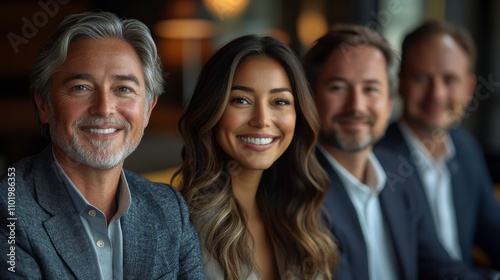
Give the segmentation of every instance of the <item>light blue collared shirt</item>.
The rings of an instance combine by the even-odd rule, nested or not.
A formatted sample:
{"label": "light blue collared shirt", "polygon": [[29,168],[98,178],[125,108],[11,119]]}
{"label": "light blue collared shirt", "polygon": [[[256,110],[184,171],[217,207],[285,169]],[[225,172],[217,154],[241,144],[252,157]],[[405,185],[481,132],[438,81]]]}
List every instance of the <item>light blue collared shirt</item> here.
{"label": "light blue collared shirt", "polygon": [[[95,278],[104,280],[111,279],[123,279],[123,240],[120,219],[128,210],[131,202],[131,198],[127,181],[122,170],[117,193],[118,210],[108,225],[105,214],[87,201],[83,195],[73,183],[64,171],[54,156],[57,168],[64,179],[67,190],[79,215],[88,237],[89,243],[95,253],[96,267],[99,267],[101,274]],[[67,237],[70,238],[82,238],[80,237]]]}
{"label": "light blue collared shirt", "polygon": [[455,156],[455,147],[448,134],[446,134],[444,139],[445,149],[438,159],[434,159],[417,137],[411,130],[405,122],[399,121],[398,125],[407,144],[411,152],[411,159],[415,164],[418,173],[421,179],[431,211],[439,240],[452,259],[458,260],[462,260],[460,245],[458,236],[455,211],[453,198],[450,172],[447,165],[447,161]]}
{"label": "light blue collared shirt", "polygon": [[394,248],[382,212],[379,199],[379,195],[386,183],[387,179],[385,172],[374,154],[370,152],[365,176],[367,184],[362,183],[347,170],[332,156],[327,152],[325,148],[318,144],[318,148],[336,171],[346,190],[357,214],[358,218],[366,244],[370,280],[397,280],[397,269]]}

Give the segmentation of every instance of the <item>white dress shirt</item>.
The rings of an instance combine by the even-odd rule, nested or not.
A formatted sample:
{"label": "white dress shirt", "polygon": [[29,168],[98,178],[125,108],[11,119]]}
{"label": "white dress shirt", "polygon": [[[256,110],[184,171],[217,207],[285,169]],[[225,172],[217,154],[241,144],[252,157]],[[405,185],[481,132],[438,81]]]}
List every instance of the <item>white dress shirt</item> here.
{"label": "white dress shirt", "polygon": [[398,124],[405,140],[408,145],[411,152],[410,158],[414,163],[423,185],[432,215],[439,240],[452,259],[459,260],[462,258],[458,236],[450,173],[446,162],[455,156],[455,148],[448,134],[445,135],[445,150],[439,155],[437,159],[433,158],[423,144],[402,120]]}

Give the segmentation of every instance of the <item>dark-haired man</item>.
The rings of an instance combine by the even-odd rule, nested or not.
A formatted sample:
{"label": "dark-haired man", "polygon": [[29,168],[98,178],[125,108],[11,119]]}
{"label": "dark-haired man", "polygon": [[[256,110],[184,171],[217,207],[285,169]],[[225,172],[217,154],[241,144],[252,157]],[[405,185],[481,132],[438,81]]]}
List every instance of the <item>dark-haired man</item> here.
{"label": "dark-haired man", "polygon": [[352,25],[335,25],[329,32],[319,39],[304,57],[303,64],[314,94],[321,124],[317,155],[318,159],[329,175],[331,182],[324,203],[329,219],[328,226],[337,240],[341,253],[340,263],[335,272],[334,279],[380,280],[403,279],[483,279],[485,277],[461,262],[452,261],[438,241],[430,216],[419,203],[423,198],[423,194],[414,188],[415,178],[407,177],[404,183],[395,179],[398,174],[399,164],[398,159],[390,153],[381,149],[373,151],[373,145],[383,136],[391,114],[397,87],[398,58],[385,39],[374,31],[362,26]]}

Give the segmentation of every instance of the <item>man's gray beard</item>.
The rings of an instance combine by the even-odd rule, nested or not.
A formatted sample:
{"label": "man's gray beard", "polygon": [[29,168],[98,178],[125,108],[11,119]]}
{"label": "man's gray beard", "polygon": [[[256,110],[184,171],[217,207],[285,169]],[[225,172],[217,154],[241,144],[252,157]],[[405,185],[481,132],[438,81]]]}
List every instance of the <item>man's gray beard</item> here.
{"label": "man's gray beard", "polygon": [[[107,151],[116,139],[106,140],[100,140],[90,139],[90,143],[94,149],[90,150],[83,147],[81,140],[76,133],[74,139],[68,139],[64,133],[58,133],[58,128],[52,114],[51,113],[50,128],[50,133],[53,142],[65,152],[66,156],[70,158],[76,164],[83,164],[90,167],[102,170],[114,168],[120,164],[136,149],[142,138],[144,131],[143,131],[139,140],[133,147],[129,138],[125,137],[125,142],[118,152],[112,154]],[[127,122],[125,129],[125,133],[130,133],[130,126]]]}
{"label": "man's gray beard", "polygon": [[359,152],[364,150],[375,143],[377,139],[374,139],[373,133],[371,130],[368,135],[362,139],[358,141],[350,141],[340,136],[338,133],[334,132],[327,134],[323,132],[320,133],[319,137],[322,143],[329,146],[339,149],[343,151],[352,153]]}

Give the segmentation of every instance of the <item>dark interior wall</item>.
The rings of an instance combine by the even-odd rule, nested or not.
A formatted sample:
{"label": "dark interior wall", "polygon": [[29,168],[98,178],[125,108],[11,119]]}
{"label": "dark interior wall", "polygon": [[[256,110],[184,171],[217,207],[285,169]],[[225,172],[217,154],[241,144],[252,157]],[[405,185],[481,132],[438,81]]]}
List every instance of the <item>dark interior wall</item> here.
{"label": "dark interior wall", "polygon": [[458,0],[446,6],[446,19],[452,23],[466,27],[471,33],[475,41],[478,50],[476,68],[477,83],[474,96],[462,124],[476,136],[483,148],[490,172],[495,182],[500,183],[500,125],[500,98],[499,94],[500,88],[500,21],[498,18],[498,12],[500,8],[498,1],[492,0]]}
{"label": "dark interior wall", "polygon": [[0,51],[1,55],[0,64],[0,81],[1,85],[0,94],[0,174],[4,173],[7,167],[15,161],[39,151],[49,142],[40,135],[29,96],[29,81],[28,77],[33,61],[38,49],[59,23],[65,15],[92,9],[93,3],[89,1],[69,0],[43,0],[37,1],[20,0],[16,1],[0,1]]}

